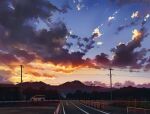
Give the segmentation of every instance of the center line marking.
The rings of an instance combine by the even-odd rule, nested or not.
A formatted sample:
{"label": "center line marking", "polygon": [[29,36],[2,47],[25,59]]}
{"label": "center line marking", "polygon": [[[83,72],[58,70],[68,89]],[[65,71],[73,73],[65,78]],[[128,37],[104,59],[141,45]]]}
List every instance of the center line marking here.
{"label": "center line marking", "polygon": [[62,101],[63,114],[67,114],[65,112],[64,106]]}
{"label": "center line marking", "polygon": [[81,111],[85,113],[86,114],[91,114],[87,112],[79,107],[73,103],[71,101],[72,106],[73,105]]}
{"label": "center line marking", "polygon": [[96,111],[100,112],[104,114],[111,114],[106,112],[105,112],[92,107],[88,106],[84,104],[80,103],[81,104],[88,108],[90,108]]}

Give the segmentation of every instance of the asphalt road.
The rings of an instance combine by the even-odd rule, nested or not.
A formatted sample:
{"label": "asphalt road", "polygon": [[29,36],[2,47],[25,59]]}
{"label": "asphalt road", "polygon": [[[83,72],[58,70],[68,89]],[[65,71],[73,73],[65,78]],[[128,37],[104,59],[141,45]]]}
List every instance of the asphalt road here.
{"label": "asphalt road", "polygon": [[62,113],[60,114],[110,114],[101,110],[90,107],[83,104],[77,101],[62,101],[61,106],[62,104]]}
{"label": "asphalt road", "polygon": [[4,108],[0,108],[0,114],[54,114],[54,111],[56,107],[2,107]]}

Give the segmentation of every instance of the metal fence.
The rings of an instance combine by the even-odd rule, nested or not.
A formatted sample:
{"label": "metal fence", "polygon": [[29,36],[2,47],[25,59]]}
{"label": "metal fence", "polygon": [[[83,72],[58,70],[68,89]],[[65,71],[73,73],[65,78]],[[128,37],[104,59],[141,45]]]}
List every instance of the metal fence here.
{"label": "metal fence", "polygon": [[131,107],[127,107],[127,114],[150,114],[150,109],[141,108]]}
{"label": "metal fence", "polygon": [[99,109],[111,112],[113,114],[150,114],[150,101],[139,101],[133,100],[135,101],[119,100],[110,101],[102,100],[80,100],[80,102],[86,105]]}

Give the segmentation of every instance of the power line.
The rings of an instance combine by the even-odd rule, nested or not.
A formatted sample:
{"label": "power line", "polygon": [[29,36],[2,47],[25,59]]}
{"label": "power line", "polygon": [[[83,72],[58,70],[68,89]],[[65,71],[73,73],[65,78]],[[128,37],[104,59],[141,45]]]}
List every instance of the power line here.
{"label": "power line", "polygon": [[[132,77],[143,78],[150,78],[150,77],[142,76],[123,76],[126,77],[131,77],[134,78]],[[114,77],[123,77],[121,76],[115,75]]]}
{"label": "power line", "polygon": [[[105,75],[110,77],[110,74],[104,74],[96,73],[90,74],[86,73],[82,74],[84,73],[79,74],[81,73],[76,73],[73,75]],[[144,78],[150,78],[150,77],[144,76],[132,76],[134,75],[130,76],[126,76],[126,75],[123,77],[131,77]],[[113,77],[122,77],[124,76],[120,76],[113,73],[113,75],[112,73]],[[114,68],[113,70],[115,70]]]}

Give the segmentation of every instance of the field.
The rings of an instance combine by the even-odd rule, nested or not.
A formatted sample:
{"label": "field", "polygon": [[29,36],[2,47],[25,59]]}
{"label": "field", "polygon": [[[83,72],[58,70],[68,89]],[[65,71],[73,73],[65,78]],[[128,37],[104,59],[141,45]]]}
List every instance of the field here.
{"label": "field", "polygon": [[3,114],[53,114],[56,108],[57,107],[8,107],[10,108],[2,107],[4,108],[0,108],[0,113]]}
{"label": "field", "polygon": [[14,102],[0,102],[0,114],[53,114],[55,111],[59,103],[59,101],[46,101],[38,102],[22,101],[16,101],[18,102],[12,101]]}

